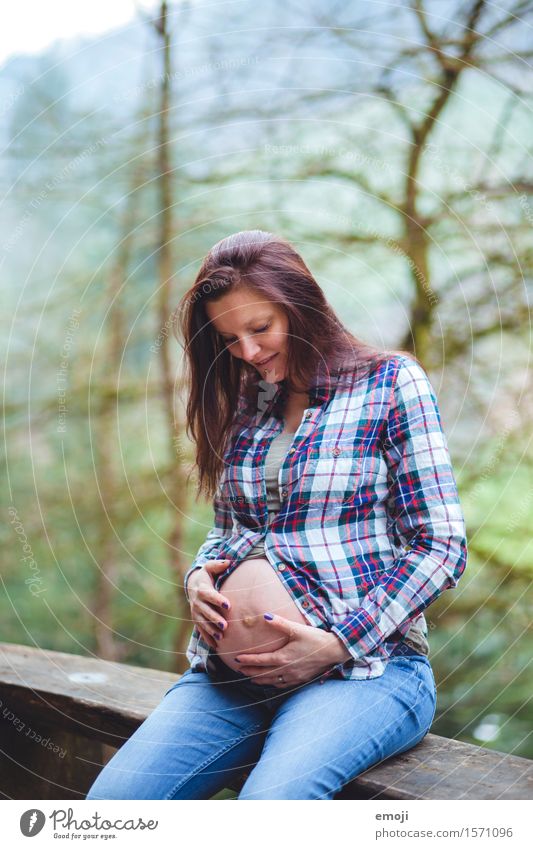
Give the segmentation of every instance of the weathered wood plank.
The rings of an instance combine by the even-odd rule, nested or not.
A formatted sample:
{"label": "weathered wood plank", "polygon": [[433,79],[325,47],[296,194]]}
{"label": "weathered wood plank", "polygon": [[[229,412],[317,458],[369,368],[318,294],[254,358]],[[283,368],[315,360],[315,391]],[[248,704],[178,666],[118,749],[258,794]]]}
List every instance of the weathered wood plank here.
{"label": "weathered wood plank", "polygon": [[12,711],[7,711],[6,718],[0,717],[0,786],[3,790],[3,798],[16,799],[83,799],[101,769],[104,759],[104,745],[41,723],[37,717],[26,717],[18,714],[16,726],[11,718]]}
{"label": "weathered wood plank", "polygon": [[[527,759],[502,753],[434,735],[430,733],[416,746],[407,752],[382,762],[357,778],[356,783],[359,791],[366,794],[365,798],[458,800],[463,799],[533,799],[533,762]],[[344,789],[349,793],[351,785]]]}
{"label": "weathered wood plank", "polygon": [[[161,671],[14,644],[0,643],[0,698],[9,711],[31,724],[38,717],[39,726],[70,737],[87,738],[96,742],[120,746],[157,705],[167,690],[180,676]],[[387,760],[365,772],[344,788],[338,799],[376,798],[388,799],[533,799],[533,761],[429,734],[422,742],[408,752]],[[38,780],[56,782],[58,774],[56,763],[48,775],[37,769]],[[74,793],[89,786],[90,763],[86,777],[70,786]],[[35,744],[25,757],[38,757]],[[98,760],[100,750],[96,748],[88,760]],[[70,742],[70,747],[77,763],[76,743]],[[11,737],[17,734],[12,721]],[[23,764],[23,768],[31,770],[31,764]],[[30,795],[19,798],[40,798]]]}
{"label": "weathered wood plank", "polygon": [[10,710],[30,716],[35,715],[48,724],[110,745],[119,746],[126,740],[156,706],[168,688],[179,679],[179,675],[152,669],[8,643],[0,643],[0,698]]}

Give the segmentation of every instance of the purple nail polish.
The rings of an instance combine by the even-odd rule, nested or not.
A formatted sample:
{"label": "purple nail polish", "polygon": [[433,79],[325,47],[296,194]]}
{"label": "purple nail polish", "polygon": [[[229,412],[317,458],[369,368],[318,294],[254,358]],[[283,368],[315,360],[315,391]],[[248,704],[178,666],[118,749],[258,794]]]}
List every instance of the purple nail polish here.
{"label": "purple nail polish", "polygon": [[222,639],[221,638],[221,635],[215,632],[214,635],[214,637],[218,640]]}
{"label": "purple nail polish", "polygon": [[269,613],[265,613],[264,616],[265,619],[270,621],[273,620],[274,616]]}
{"label": "purple nail polish", "polygon": [[227,602],[223,602],[222,605],[223,608],[227,610],[229,610],[229,604]]}
{"label": "purple nail polish", "polygon": [[222,630],[224,630],[224,623],[220,622],[218,622],[217,625],[218,628]]}

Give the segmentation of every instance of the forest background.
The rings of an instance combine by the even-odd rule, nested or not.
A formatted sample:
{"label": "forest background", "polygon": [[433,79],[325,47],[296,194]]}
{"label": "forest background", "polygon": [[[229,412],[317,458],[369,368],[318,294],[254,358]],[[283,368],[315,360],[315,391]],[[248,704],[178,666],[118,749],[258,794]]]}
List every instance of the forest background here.
{"label": "forest background", "polygon": [[9,55],[0,71],[2,342],[4,423],[1,505],[2,640],[181,672],[192,623],[182,587],[184,573],[212,524],[212,505],[195,495],[194,448],[184,434],[183,350],[172,334],[171,315],[212,243],[236,230],[260,228],[284,235],[301,252],[337,313],[354,334],[383,348],[411,349],[428,370],[438,399],[468,527],[469,564],[456,590],[444,594],[426,613],[439,701],[433,732],[533,759],[531,679],[533,464],[530,300],[533,262],[532,85],[533,3],[425,0],[354,2],[233,1],[141,4],[128,22],[107,32],[57,41],[38,53]]}

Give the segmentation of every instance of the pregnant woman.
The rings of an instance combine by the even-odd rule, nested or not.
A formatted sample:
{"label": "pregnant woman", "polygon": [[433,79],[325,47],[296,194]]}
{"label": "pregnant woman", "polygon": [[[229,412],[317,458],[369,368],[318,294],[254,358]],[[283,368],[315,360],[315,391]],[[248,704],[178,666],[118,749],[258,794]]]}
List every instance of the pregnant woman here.
{"label": "pregnant woman", "polygon": [[414,747],[428,732],[435,714],[436,694],[423,611],[446,589],[455,587],[466,565],[465,527],[434,391],[423,368],[411,353],[379,351],[355,338],[342,324],[298,252],[282,238],[257,230],[237,233],[216,244],[206,256],[194,284],[180,303],[180,323],[189,369],[187,413],[188,432],[195,441],[200,490],[213,498],[215,522],[186,574],[184,584],[194,627],[186,654],[191,667],[169,688],[159,705],[103,769],[88,794],[89,799],[209,799],[241,775],[245,780],[238,799],[331,799],[353,778],[382,760]]}

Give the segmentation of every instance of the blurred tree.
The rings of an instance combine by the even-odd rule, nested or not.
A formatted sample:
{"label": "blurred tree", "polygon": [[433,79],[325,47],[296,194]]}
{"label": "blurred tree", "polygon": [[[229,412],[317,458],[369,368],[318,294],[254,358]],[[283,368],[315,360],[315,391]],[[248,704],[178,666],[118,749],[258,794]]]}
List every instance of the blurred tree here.
{"label": "blurred tree", "polygon": [[[162,397],[165,414],[169,456],[175,458],[175,446],[181,442],[183,425],[177,418],[175,402],[175,369],[171,360],[169,324],[172,308],[172,297],[171,282],[174,270],[174,263],[172,254],[173,220],[172,213],[176,199],[172,184],[171,145],[169,115],[171,107],[171,81],[172,77],[171,38],[167,3],[163,0],[155,26],[161,42],[160,102],[158,116],[157,174],[158,206],[157,256],[158,260],[158,294],[159,340],[158,353],[161,372]],[[186,514],[187,496],[182,462],[178,459],[174,464],[169,478],[167,496],[171,505],[173,518],[168,541],[171,572],[174,578],[176,587],[183,587],[183,577],[188,567],[183,558],[183,518]],[[181,590],[175,597],[176,609],[175,656],[178,671],[183,671],[189,666],[184,653],[190,636],[190,611],[184,594]]]}

